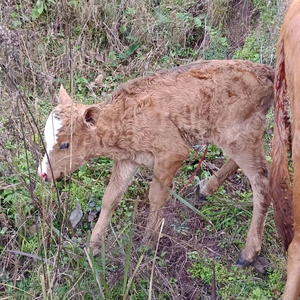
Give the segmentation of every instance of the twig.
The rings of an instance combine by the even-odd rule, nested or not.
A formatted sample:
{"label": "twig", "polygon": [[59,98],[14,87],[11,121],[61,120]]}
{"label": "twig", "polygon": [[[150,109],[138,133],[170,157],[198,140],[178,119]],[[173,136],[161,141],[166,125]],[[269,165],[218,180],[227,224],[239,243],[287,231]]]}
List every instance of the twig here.
{"label": "twig", "polygon": [[5,190],[11,188],[15,188],[19,185],[21,184],[9,184],[11,185],[4,186],[0,186],[0,190]]}
{"label": "twig", "polygon": [[6,252],[10,252],[12,253],[21,255],[26,256],[32,258],[36,260],[39,260],[51,265],[53,265],[55,264],[47,259],[45,259],[41,257],[31,254],[21,251],[15,250],[5,250]]}

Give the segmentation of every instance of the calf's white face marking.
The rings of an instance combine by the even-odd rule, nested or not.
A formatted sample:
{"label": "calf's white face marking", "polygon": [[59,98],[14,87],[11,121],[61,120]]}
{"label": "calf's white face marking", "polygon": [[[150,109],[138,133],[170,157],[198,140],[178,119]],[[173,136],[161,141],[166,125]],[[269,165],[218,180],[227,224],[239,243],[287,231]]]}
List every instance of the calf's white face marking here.
{"label": "calf's white face marking", "polygon": [[[52,151],[54,146],[57,142],[57,135],[62,126],[62,122],[56,117],[55,116],[53,112],[51,112],[47,120],[44,133],[46,144],[46,150],[49,156],[51,151]],[[38,174],[41,176],[46,173],[47,169],[47,165],[48,161],[46,153],[43,158],[42,163],[39,167],[38,170]]]}

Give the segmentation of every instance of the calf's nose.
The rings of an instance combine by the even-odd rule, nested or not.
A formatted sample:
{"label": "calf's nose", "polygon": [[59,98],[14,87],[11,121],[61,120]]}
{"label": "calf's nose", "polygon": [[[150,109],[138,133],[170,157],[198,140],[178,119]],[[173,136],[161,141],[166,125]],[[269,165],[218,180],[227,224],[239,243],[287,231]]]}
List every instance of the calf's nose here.
{"label": "calf's nose", "polygon": [[47,175],[45,172],[42,176],[42,178],[46,183],[48,180]]}
{"label": "calf's nose", "polygon": [[38,172],[38,176],[43,180],[46,182],[47,182],[48,178],[47,179],[47,174],[46,173],[42,173],[40,170],[40,169],[39,167],[37,174]]}

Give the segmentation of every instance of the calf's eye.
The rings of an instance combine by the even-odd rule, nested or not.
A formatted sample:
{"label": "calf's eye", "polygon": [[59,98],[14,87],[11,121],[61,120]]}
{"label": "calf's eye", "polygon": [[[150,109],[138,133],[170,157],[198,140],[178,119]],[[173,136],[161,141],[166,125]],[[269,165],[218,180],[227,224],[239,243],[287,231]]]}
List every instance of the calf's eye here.
{"label": "calf's eye", "polygon": [[70,145],[70,143],[62,143],[59,148],[60,149],[68,149]]}

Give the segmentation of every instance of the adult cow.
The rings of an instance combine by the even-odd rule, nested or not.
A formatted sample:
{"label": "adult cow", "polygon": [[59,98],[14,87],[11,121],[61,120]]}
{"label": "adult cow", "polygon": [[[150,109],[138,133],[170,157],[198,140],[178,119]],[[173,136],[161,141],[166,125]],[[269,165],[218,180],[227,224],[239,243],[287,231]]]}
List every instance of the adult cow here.
{"label": "adult cow", "polygon": [[[289,8],[285,16],[277,46],[277,57],[275,79],[275,118],[274,135],[272,145],[272,157],[273,161],[270,179],[272,197],[274,201],[275,217],[276,224],[287,248],[291,240],[292,240],[288,250],[287,281],[283,298],[285,300],[297,299],[300,291],[300,0],[295,0],[290,3]],[[290,182],[290,177],[288,163],[289,133],[289,125],[287,123],[286,94],[287,90],[289,95],[291,105],[292,121],[292,158],[294,169],[294,185],[292,190]],[[293,220],[292,215],[294,218],[294,238],[293,235]]]}
{"label": "adult cow", "polygon": [[75,104],[62,87],[59,96],[59,104],[50,115],[46,123],[45,132],[49,162],[46,155],[38,172],[42,179],[51,181],[73,171],[92,158],[104,155],[114,160],[110,181],[103,198],[100,216],[92,233],[90,244],[96,254],[100,250],[101,236],[105,233],[111,214],[122,198],[130,182],[137,167],[142,164],[154,171],[154,176],[149,190],[150,212],[145,238],[147,239],[156,226],[160,211],[167,201],[172,180],[184,160],[188,157],[190,148],[199,144],[213,143],[225,151],[230,159],[217,174],[218,180],[213,177],[203,190],[206,195],[214,191],[226,178],[240,167],[249,179],[253,190],[254,212],[245,247],[238,262],[242,267],[252,263],[261,248],[262,235],[267,211],[270,204],[268,168],[262,144],[262,139],[266,115],[273,102],[273,89],[274,71],[268,66],[239,60],[235,61],[200,61],[184,66],[160,72],[150,76],[133,80],[120,86],[112,96],[109,104],[89,105]]}

